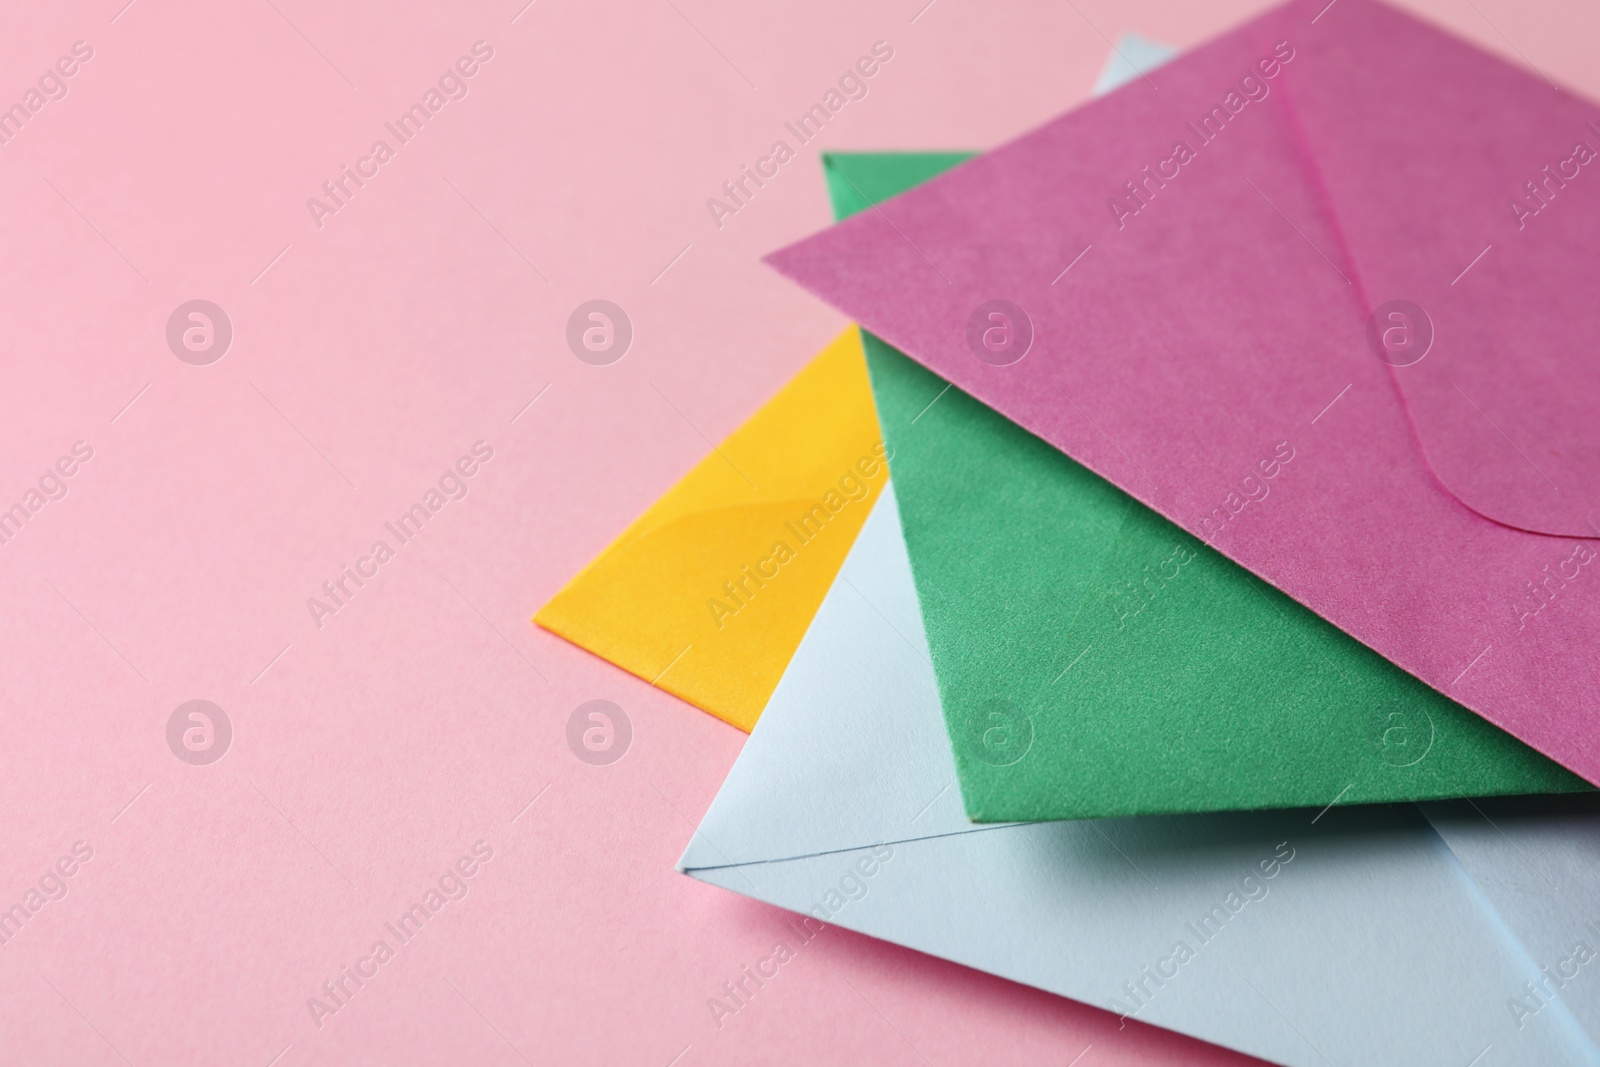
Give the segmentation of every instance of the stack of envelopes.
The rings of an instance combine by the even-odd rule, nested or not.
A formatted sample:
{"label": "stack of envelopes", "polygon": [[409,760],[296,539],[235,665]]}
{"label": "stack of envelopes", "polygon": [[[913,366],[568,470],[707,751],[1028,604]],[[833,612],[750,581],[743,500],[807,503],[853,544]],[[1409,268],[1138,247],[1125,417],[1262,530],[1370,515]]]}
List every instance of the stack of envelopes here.
{"label": "stack of envelopes", "polygon": [[1093,101],[990,153],[848,153],[822,159],[838,225],[769,258],[777,270],[859,321],[544,607],[538,623],[753,733],[679,865],[695,879],[1282,1064],[1600,1064],[1600,658],[1600,382],[1592,349],[1600,335],[1599,107],[1375,0],[1296,0],[1180,57],[1136,37],[1122,40]]}

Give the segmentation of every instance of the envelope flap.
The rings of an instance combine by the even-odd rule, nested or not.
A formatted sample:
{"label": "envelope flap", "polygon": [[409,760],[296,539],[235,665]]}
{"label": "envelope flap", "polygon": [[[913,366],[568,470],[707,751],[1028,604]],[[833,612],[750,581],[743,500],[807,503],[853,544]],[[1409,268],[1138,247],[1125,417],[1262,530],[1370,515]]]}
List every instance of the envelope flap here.
{"label": "envelope flap", "polygon": [[1387,6],[1364,0],[1345,0],[1297,38],[1298,59],[1284,68],[1284,84],[1303,129],[1308,157],[1328,194],[1369,312],[1368,337],[1375,357],[1389,364],[1430,468],[1457,498],[1487,518],[1528,531],[1600,538],[1600,419],[1600,377],[1592,373],[1600,321],[1600,107],[1569,95],[1532,71],[1517,68]]}
{"label": "envelope flap", "polygon": [[546,604],[534,618],[538,624],[746,731],[753,725],[831,582],[887,473],[859,338],[853,327],[840,335],[779,392],[690,471]]}

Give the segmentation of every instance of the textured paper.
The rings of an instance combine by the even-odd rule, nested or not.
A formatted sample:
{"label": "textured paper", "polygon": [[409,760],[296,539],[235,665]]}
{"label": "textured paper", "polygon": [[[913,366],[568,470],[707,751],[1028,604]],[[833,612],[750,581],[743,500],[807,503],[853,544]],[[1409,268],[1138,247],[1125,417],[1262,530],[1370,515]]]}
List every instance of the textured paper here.
{"label": "textured paper", "polygon": [[[1530,1020],[1518,1020],[1505,1003],[1542,975],[1524,940],[1556,939],[1560,923],[1506,921],[1413,805],[971,827],[961,810],[891,484],[881,498],[735,766],[679,863],[693,877],[796,911],[790,929],[844,926],[1296,1067],[1348,1062],[1460,1067],[1490,1048],[1495,1064],[1559,1065],[1600,1063],[1594,1035],[1558,1000]],[[1592,844],[1596,815],[1578,813],[1546,831],[1562,839],[1573,867],[1561,884],[1581,889],[1600,869]],[[1532,836],[1514,829],[1511,850]]]}
{"label": "textured paper", "polygon": [[[774,265],[937,373],[1053,444],[1424,681],[1593,782],[1600,781],[1600,750],[1593,741],[1600,691],[1586,655],[1600,640],[1600,598],[1587,592],[1600,551],[1592,543],[1531,534],[1504,523],[1574,533],[1595,455],[1587,357],[1597,272],[1588,266],[1600,184],[1573,180],[1522,230],[1507,198],[1587,136],[1590,105],[1371,0],[1325,4],[1297,0],[1006,146],[772,257]],[[969,319],[995,298],[1025,307],[1035,339],[1021,361],[1002,366],[980,359],[967,340]],[[1379,314],[1389,337],[1393,300],[1424,303],[1437,335],[1422,363],[1392,367],[1396,352],[1368,345],[1368,317]],[[1220,133],[1203,141],[1192,130],[1216,106]]]}
{"label": "textured paper", "polygon": [[859,337],[852,328],[841,335],[752,417],[718,446],[539,610],[533,621],[747,732],[753,726],[866,516],[870,501],[887,476],[883,446],[868,388]]}
{"label": "textured paper", "polygon": [[[1412,677],[1044,442],[940,379],[869,333],[863,337],[877,405],[889,446],[901,515],[968,815],[982,822],[1362,803],[1586,789],[1580,779]],[[846,216],[932,177],[965,158],[958,154],[833,154],[823,160],[836,212]]]}

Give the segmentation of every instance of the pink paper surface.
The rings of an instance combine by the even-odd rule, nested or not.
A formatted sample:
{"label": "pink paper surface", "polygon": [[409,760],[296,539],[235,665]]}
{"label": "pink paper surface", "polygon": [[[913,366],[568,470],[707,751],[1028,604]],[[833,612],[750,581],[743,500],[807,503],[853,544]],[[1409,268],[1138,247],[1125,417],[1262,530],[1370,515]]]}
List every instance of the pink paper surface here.
{"label": "pink paper surface", "polygon": [[[1106,48],[1067,15],[932,9],[827,2],[785,12],[711,3],[379,5],[115,1],[19,6],[0,33],[0,102],[19,101],[80,40],[90,49],[0,146],[0,302],[6,375],[0,394],[0,507],[25,506],[1,546],[0,909],[22,903],[27,917],[0,922],[0,1064],[100,1065],[918,1063],[1063,1061],[1239,1063],[1238,1057],[976,973],[832,929],[817,938],[719,1030],[706,1002],[788,935],[782,914],[677,875],[674,861],[738,751],[743,735],[531,626],[532,611],[839,331],[840,321],[760,267],[757,254],[828,219],[818,146],[993,142],[1086,95]],[[704,203],[881,38],[897,52],[846,111],[719,231]],[[594,297],[624,306],[636,336],[621,362],[593,367],[567,349],[568,315]],[[568,744],[568,717],[592,699],[616,701],[632,721],[631,748],[610,766],[584,764]],[[193,298],[222,306],[234,336],[220,361],[192,366],[168,348],[168,317]],[[168,718],[195,698],[218,704],[233,730],[220,761],[192,766],[168,746]],[[385,130],[481,40],[494,51],[404,145]],[[318,227],[306,202],[383,137],[394,153]],[[404,945],[387,927],[444,880],[438,909]],[[402,544],[388,528],[433,489],[442,507]],[[1147,28],[1182,41],[1211,24],[1180,12]],[[319,626],[306,602],[341,579],[349,594]],[[346,1004],[317,1020],[307,1003],[343,980]],[[372,545],[381,538],[394,552],[373,574]],[[377,940],[394,954],[371,971]]]}
{"label": "pink paper surface", "polygon": [[[1596,107],[1372,0],[1291,3],[939,179],[770,257],[786,273],[936,371],[1104,475],[1399,664],[1589,779],[1600,782],[1594,718],[1600,698],[1591,652],[1600,642],[1599,552],[1590,543],[1528,531],[1600,533],[1587,519],[1600,461],[1593,417],[1600,391],[1592,372],[1600,181],[1584,168],[1526,221],[1507,205],[1519,186],[1581,141],[1600,149]],[[977,358],[967,339],[973,312],[994,298],[1018,304],[1032,320],[1033,347],[1009,366]],[[1422,306],[1436,328],[1432,351],[1412,365],[1368,346],[1367,319],[1401,298]],[[1195,131],[1212,106],[1224,109],[1212,137]]]}

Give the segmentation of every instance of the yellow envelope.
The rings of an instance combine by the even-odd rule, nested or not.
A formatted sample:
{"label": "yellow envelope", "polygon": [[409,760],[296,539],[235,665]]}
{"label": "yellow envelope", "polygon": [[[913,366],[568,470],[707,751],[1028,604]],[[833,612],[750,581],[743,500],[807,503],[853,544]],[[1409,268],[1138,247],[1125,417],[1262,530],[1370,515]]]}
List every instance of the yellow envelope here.
{"label": "yellow envelope", "polygon": [[889,473],[858,331],[852,326],[832,342],[789,383],[640,517],[533,617],[537,624],[747,732],[753,727],[831,584]]}

